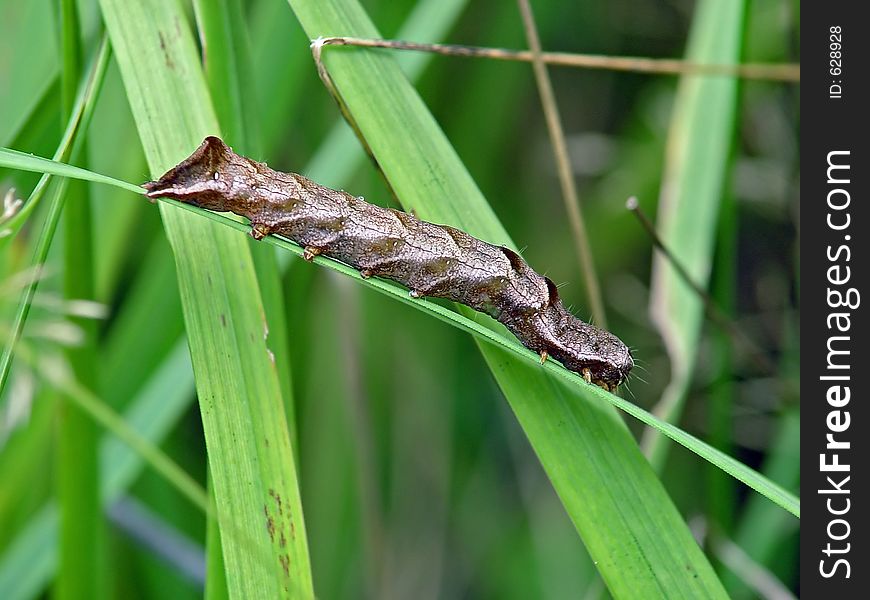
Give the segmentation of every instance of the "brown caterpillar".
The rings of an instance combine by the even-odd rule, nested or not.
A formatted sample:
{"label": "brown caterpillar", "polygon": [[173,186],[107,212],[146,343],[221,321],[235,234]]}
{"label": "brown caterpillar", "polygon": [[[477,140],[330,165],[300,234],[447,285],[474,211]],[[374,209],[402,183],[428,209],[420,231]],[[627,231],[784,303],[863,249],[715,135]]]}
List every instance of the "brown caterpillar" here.
{"label": "brown caterpillar", "polygon": [[308,260],[321,253],[358,269],[363,277],[377,276],[393,280],[410,289],[411,297],[432,296],[451,300],[488,314],[505,325],[525,346],[540,355],[543,363],[549,355],[590,382],[609,390],[618,387],[635,364],[627,347],[615,335],[579,320],[563,306],[553,281],[535,272],[518,254],[507,248],[489,244],[452,227],[425,222],[408,213],[373,205],[346,193],[327,188],[297,174],[274,171],[266,165],[236,154],[218,137],[207,137],[195,152],[156,181],[143,184],[149,198],[169,197],[218,212],[232,212],[251,220],[251,236],[258,240],[275,233],[302,245]]}

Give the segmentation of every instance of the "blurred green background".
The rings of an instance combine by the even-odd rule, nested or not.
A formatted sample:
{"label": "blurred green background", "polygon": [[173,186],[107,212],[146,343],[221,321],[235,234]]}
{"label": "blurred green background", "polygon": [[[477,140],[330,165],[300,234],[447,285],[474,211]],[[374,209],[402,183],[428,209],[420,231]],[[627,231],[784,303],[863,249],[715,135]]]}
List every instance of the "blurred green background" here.
{"label": "blurred green background", "polygon": [[[607,595],[578,536],[470,336],[293,256],[284,275],[301,489],[317,596],[324,598],[388,597],[563,598]],[[792,84],[741,81],[715,236],[710,293],[778,366],[767,374],[706,321],[679,426],[731,454],[791,490],[798,483],[798,399],[783,382],[796,380],[799,367],[797,281],[799,87]],[[632,347],[639,366],[626,397],[652,410],[672,376],[668,354],[650,315],[651,241],[623,204],[632,195],[654,217],[661,187],[677,77],[552,67],[551,72],[611,329]],[[559,284],[561,297],[584,320],[590,316],[531,67],[522,63],[403,54],[401,61],[427,61],[416,87],[528,262]],[[182,317],[172,257],[156,208],[116,189],[92,185],[95,288],[108,314],[98,322],[99,396],[120,412],[175,352],[184,354]],[[285,1],[252,0],[244,4],[262,153],[254,157],[385,205],[393,203],[383,181],[351,136],[323,149],[340,115],[317,77],[305,36]],[[798,590],[797,521],[682,448],[669,452],[660,477],[735,598]],[[200,597],[205,518],[161,477],[139,469],[111,510],[106,586],[111,597]],[[62,129],[56,6],[50,0],[0,1],[0,145],[51,157]],[[17,536],[34,522],[52,491],[53,427],[56,393],[18,361],[0,404],[0,560],[11,561]],[[580,53],[679,58],[685,51],[696,4],[688,0],[649,2],[536,2],[534,7],[544,49]],[[87,168],[136,183],[150,178],[116,65],[111,62],[86,138]],[[516,3],[452,1],[411,28],[415,40],[514,48],[527,47]],[[799,2],[748,3],[742,42],[742,62],[798,62]],[[206,455],[189,369],[165,395],[174,408],[156,424],[162,449],[205,485]],[[19,297],[12,277],[29,266],[30,248],[45,215],[37,210],[22,235],[2,241],[3,331]],[[48,300],[34,306],[23,339],[46,356],[67,341],[63,312]],[[385,37],[395,37],[418,6],[414,0],[367,1],[363,4]],[[0,170],[0,193],[13,186],[25,198],[39,175]],[[96,5],[82,2],[82,28],[94,40],[101,25]],[[40,285],[41,298],[57,297],[60,287],[56,265]],[[150,546],[132,531],[142,510],[149,530],[161,533]],[[30,564],[26,576],[49,582],[51,566]],[[60,265],[61,233],[52,248],[49,264]],[[187,549],[189,561],[164,555],[168,549]],[[640,438],[643,429],[631,419],[627,424]]]}

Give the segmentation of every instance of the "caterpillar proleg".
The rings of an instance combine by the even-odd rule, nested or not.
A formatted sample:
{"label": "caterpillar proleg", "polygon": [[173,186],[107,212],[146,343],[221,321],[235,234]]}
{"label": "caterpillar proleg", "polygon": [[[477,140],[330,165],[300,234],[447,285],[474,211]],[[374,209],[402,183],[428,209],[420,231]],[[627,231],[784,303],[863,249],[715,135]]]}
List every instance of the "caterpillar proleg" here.
{"label": "caterpillar proleg", "polygon": [[563,306],[554,282],[534,271],[516,252],[478,239],[453,227],[425,222],[408,213],[373,205],[358,197],[320,185],[300,175],[275,171],[266,165],[238,155],[217,137],[207,137],[195,152],[156,181],[143,184],[150,198],[169,197],[213,211],[232,212],[250,220],[252,237],[259,239],[274,233],[304,246],[306,259],[322,254],[358,269],[363,277],[375,276],[393,280],[408,288],[413,297],[431,296],[448,299],[487,314],[504,324],[522,344],[542,356],[542,362],[550,356],[604,389],[613,389],[623,382],[634,364],[628,347],[613,334],[578,319]]}

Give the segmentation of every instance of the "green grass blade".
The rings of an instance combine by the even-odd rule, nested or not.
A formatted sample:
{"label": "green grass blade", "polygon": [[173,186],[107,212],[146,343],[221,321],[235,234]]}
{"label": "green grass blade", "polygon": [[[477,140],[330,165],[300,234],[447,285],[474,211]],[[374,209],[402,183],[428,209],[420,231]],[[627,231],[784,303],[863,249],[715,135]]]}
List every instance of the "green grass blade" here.
{"label": "green grass blade", "polygon": [[[276,373],[271,362],[265,337],[262,303],[247,242],[239,236],[170,207],[160,205],[165,228],[173,249],[213,477],[219,520],[225,529],[222,538],[228,585],[232,597],[309,597],[313,595],[305,531],[292,453]],[[100,3],[152,175],[159,175],[190,152],[206,135],[219,130],[191,36],[178,5],[170,0],[128,3],[117,0],[104,0]]]}
{"label": "green grass blade", "polygon": [[[100,389],[102,397],[113,407],[121,408],[132,398],[142,385],[150,379],[158,365],[162,363],[166,355],[184,336],[184,327],[180,300],[177,289],[177,281],[170,249],[164,240],[155,240],[149,249],[142,249],[142,266],[136,279],[129,289],[129,298],[115,313],[110,330],[106,334],[101,345],[102,380]],[[154,328],[153,322],[153,314],[161,314],[161,328]],[[195,393],[191,386],[189,392],[192,397]],[[136,361],[130,360],[135,355]]]}
{"label": "green grass blade", "polygon": [[[221,549],[221,537],[219,524],[216,519],[211,517],[207,519],[206,544],[206,576],[204,596],[207,600],[223,600],[229,597],[227,586],[226,572]],[[213,499],[212,485],[209,481],[209,495]]]}
{"label": "green grass blade", "polygon": [[71,178],[109,185],[138,194],[145,195],[145,190],[138,185],[72,165],[41,157],[8,148],[2,148],[2,166],[9,168],[41,173],[63,177]]}
{"label": "green grass blade", "polygon": [[[302,172],[312,179],[330,187],[341,187],[350,177],[352,173],[363,161],[365,154],[360,148],[352,129],[342,119],[330,131]],[[467,0],[420,0],[397,34],[397,39],[401,39],[435,43],[442,39],[467,4]],[[416,81],[424,69],[434,57],[427,53],[409,53],[397,53],[395,59],[409,80]]]}
{"label": "green grass blade", "polygon": [[[90,186],[92,204],[95,208],[93,227],[100,233],[95,238],[95,280],[96,298],[102,302],[110,302],[125,292],[125,285],[131,274],[131,266],[136,266],[143,245],[150,245],[156,237],[165,239],[158,214],[146,205],[139,203],[113,202],[117,190],[104,186]],[[135,127],[120,76],[115,65],[110,63],[100,94],[100,100],[88,133],[88,167],[95,171],[113,174],[129,181],[139,181],[148,173],[141,147],[137,144],[116,145],[117,138],[135,139]],[[129,242],[132,237],[142,241],[134,245]],[[108,400],[108,393],[100,394]],[[180,309],[177,320],[181,321]]]}
{"label": "green grass blade", "polygon": [[260,152],[259,128],[253,95],[253,69],[245,25],[243,8],[239,0],[221,0],[213,1],[195,0],[194,4],[203,48],[205,74],[217,117],[225,139],[246,152],[256,154]]}
{"label": "green grass blade", "polygon": [[[735,121],[737,82],[734,78],[685,76],[681,81],[671,124],[657,225],[659,234],[696,283],[705,288],[710,275],[716,227]],[[697,346],[704,317],[703,303],[665,259],[657,255],[653,264],[651,307],[653,319],[662,334],[671,362],[671,379],[656,410],[659,416],[670,422],[677,420],[682,410],[698,352]],[[686,59],[701,63],[729,64],[739,62],[743,29],[744,1],[722,2],[715,0],[706,0],[697,5]],[[667,443],[657,432],[650,432],[643,441],[653,465],[660,467],[665,460]]]}
{"label": "green grass blade", "polygon": [[[62,401],[57,408],[57,441],[54,461],[56,494],[60,515],[59,566],[53,592],[61,600],[100,597],[106,588],[104,549],[105,526],[99,499],[99,476],[98,465],[99,427],[83,407],[74,401],[74,396],[62,390]],[[89,190],[84,181],[67,180],[68,184],[63,204],[63,295],[68,300],[94,300],[93,246]],[[61,94],[63,119],[69,120],[76,112],[76,93],[83,71],[83,50],[76,1],[62,0],[60,4]],[[65,355],[77,385],[92,394],[96,386],[97,374],[96,346],[98,325],[93,318],[71,317],[71,321],[82,333],[82,343],[65,349]],[[77,145],[80,154],[87,156],[84,141]],[[107,52],[105,38],[102,51]]]}
{"label": "green grass blade", "polygon": [[51,481],[44,477],[41,482],[34,477],[34,473],[45,473],[52,458],[53,447],[51,441],[54,434],[55,408],[55,394],[46,393],[34,402],[28,418],[27,427],[17,429],[8,433],[4,440],[0,460],[0,480],[3,484],[0,488],[0,550],[0,554],[4,551],[23,525],[23,515],[31,516],[45,501],[50,494]]}
{"label": "green grass blade", "polygon": [[[131,448],[193,504],[204,513],[209,512],[207,495],[204,489],[165,454],[136,431],[128,426],[124,419],[116,413],[89,390],[77,382],[61,374],[53,373],[49,367],[40,366],[35,359],[36,369],[71,401],[94,423],[113,433]],[[61,503],[61,518],[63,518],[63,507]],[[65,533],[62,529],[61,536]]]}
{"label": "green grass blade", "polygon": [[[0,587],[4,592],[4,600],[21,600],[37,597],[48,583],[57,568],[58,554],[58,506],[52,501],[33,516],[8,547],[0,559]],[[179,344],[156,371],[149,384],[132,401],[125,414],[125,420],[130,428],[152,443],[159,443],[176,424],[189,406],[190,397],[187,391],[194,383],[186,344]],[[103,507],[111,504],[131,485],[144,466],[142,457],[114,436],[105,435],[101,445],[101,496]]]}
{"label": "green grass blade", "polygon": [[[583,394],[609,403],[670,438],[754,489],[794,515],[800,517],[800,502],[796,497],[760,474],[702,441],[626,400],[588,384],[577,374],[566,369],[554,361],[548,361],[541,366],[537,355],[518,343],[515,338],[503,332],[495,331],[484,324],[479,313],[466,316],[430,300],[410,298],[405,289],[392,282],[375,278],[363,279],[356,269],[319,255],[313,262],[328,267],[392,298],[426,312],[438,319],[465,331],[487,344],[524,361],[529,367],[545,371],[562,379],[570,388],[569,394]],[[118,186],[142,194],[142,188],[95,174],[87,175],[80,169],[68,170],[65,165],[0,148],[0,165],[16,165],[37,170],[48,169],[57,174],[75,172],[76,176],[112,181]],[[173,200],[161,199],[161,201],[202,216],[246,234],[250,227],[228,217]],[[262,242],[289,251],[301,257],[304,251],[302,247],[292,242],[269,235]]]}
{"label": "green grass blade", "polygon": [[[254,89],[253,65],[251,60],[243,9],[239,0],[199,1],[195,3],[206,60],[205,71],[211,96],[215,102],[215,111],[226,141],[241,152],[251,156],[259,156],[261,152]],[[270,349],[273,355],[286,412],[291,438],[294,448],[297,440],[292,395],[292,381],[284,298],[276,256],[272,250],[252,242],[251,250],[270,334]]]}
{"label": "green grass blade", "polygon": [[[759,498],[749,498],[734,535],[734,542],[745,551],[747,555],[760,564],[777,567],[788,572],[781,574],[789,576],[794,575],[791,571],[797,569],[797,564],[781,560],[782,542],[790,536],[799,534],[799,523],[790,518]],[[765,474],[774,481],[778,481],[793,489],[797,489],[800,484],[800,417],[796,409],[792,409],[782,415],[779,425],[771,444],[771,451],[763,467]],[[745,598],[750,596],[746,583],[739,580],[735,574],[728,572],[721,577],[730,595],[735,598]]]}
{"label": "green grass blade", "polygon": [[[74,152],[74,143],[79,132],[89,124],[96,96],[104,76],[109,54],[108,44],[104,37],[89,70],[89,75],[81,84],[79,93],[64,134],[55,154],[57,160],[67,160]],[[14,317],[12,327],[0,359],[0,393],[5,388],[14,355],[14,347],[18,340],[27,318],[39,279],[33,279],[24,289]],[[50,208],[36,244],[32,264],[41,265],[45,262],[63,206],[63,195],[66,179],[61,179],[52,190]],[[51,177],[46,170],[46,174],[42,177],[21,210],[3,225],[3,229],[9,229],[12,234],[18,230],[40,200],[51,182]],[[29,155],[11,152],[21,159]],[[5,241],[0,237],[0,248]]]}
{"label": "green grass blade", "polygon": [[[614,597],[656,597],[667,593],[672,595],[724,597],[724,591],[709,564],[618,416],[586,387],[569,388],[534,367],[505,355],[504,351],[481,346],[482,351]],[[351,113],[384,172],[404,206],[427,220],[454,225],[491,242],[514,246],[424,105],[389,56],[376,52],[341,49],[326,52],[326,63]],[[291,0],[291,5],[310,38],[333,35],[380,37],[357,2]]]}
{"label": "green grass blade", "polygon": [[[254,94],[253,69],[245,24],[243,7],[238,0],[196,1],[194,2],[205,58],[205,73],[217,117],[227,141],[249,155],[259,155],[261,151]],[[270,348],[277,373],[293,448],[298,448],[292,390],[288,334],[283,293],[277,259],[272,249],[252,242],[251,253],[258,280],[269,333]],[[225,569],[220,550],[221,540],[219,527],[214,518],[209,516],[207,527],[207,545],[209,566],[206,585],[209,597],[227,595]],[[298,454],[293,457],[298,465]]]}

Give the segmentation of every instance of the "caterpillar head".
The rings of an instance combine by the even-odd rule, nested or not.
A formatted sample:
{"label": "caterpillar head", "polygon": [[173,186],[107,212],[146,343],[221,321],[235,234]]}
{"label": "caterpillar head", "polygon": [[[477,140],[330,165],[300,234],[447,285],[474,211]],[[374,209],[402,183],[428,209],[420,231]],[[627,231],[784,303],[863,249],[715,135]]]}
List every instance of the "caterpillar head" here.
{"label": "caterpillar head", "polygon": [[542,311],[539,333],[546,343],[549,354],[558,360],[567,368],[583,375],[586,380],[608,390],[614,390],[627,378],[634,365],[634,360],[628,347],[616,336],[608,331],[582,321],[565,309],[558,297],[555,287],[548,279],[550,289],[550,305]]}
{"label": "caterpillar head", "polygon": [[607,390],[614,390],[625,380],[634,366],[634,361],[628,348],[619,338],[607,331],[598,328],[573,318],[571,324],[562,330],[563,334],[551,354],[567,368],[584,376],[586,380]]}
{"label": "caterpillar head", "polygon": [[246,160],[234,153],[220,138],[209,136],[202,143],[189,157],[168,171],[157,180],[143,184],[149,198],[154,199],[164,197],[173,198],[206,209],[218,211],[228,211],[228,201],[233,194],[234,171],[245,170],[245,166],[239,162]]}
{"label": "caterpillar head", "polygon": [[[590,359],[587,365],[588,371],[588,377],[592,383],[611,391],[617,388],[621,383],[625,381],[634,366],[634,361],[629,349],[624,343],[611,333],[602,330],[598,330],[599,335],[596,340],[597,349],[594,359]],[[579,372],[586,375],[585,371],[581,368]]]}

